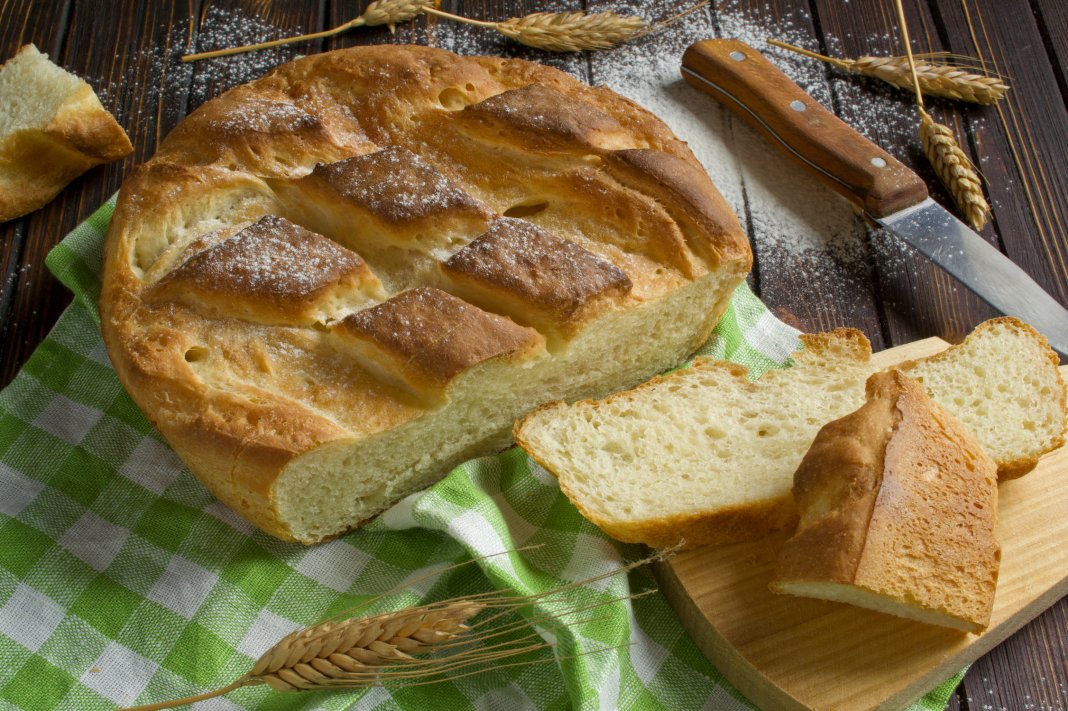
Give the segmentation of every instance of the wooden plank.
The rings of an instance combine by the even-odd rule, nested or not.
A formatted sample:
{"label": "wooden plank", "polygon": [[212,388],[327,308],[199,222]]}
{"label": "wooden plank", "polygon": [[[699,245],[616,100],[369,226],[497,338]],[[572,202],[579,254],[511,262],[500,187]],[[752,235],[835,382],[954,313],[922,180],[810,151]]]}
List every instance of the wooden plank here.
{"label": "wooden plank", "polygon": [[[237,46],[319,31],[325,27],[326,18],[325,7],[319,0],[309,0],[305,2],[271,2],[267,0],[205,0],[200,9],[197,22],[196,51],[200,52]],[[323,39],[241,54],[195,62],[189,101],[189,110],[233,87],[260,77],[278,65],[302,55],[321,51]]]}
{"label": "wooden plank", "polygon": [[[1068,590],[1068,548],[1060,544],[1068,535],[1068,492],[1060,482],[1068,472],[1068,450],[1062,448],[1044,457],[1034,472],[1000,486],[998,535],[1002,546],[1001,570],[990,627],[981,635],[965,634],[841,604],[772,594],[767,588],[784,534],[752,542],[682,552],[661,565],[661,585],[693,637],[726,677],[762,709],[899,709],[1000,643]],[[926,355],[944,348],[945,342],[930,339],[876,354],[876,363],[886,365]],[[1007,708],[1019,708],[1025,692],[1008,696]],[[986,708],[990,698],[968,707]],[[1011,670],[1010,659],[1000,665]]]}
{"label": "wooden plank", "polygon": [[[974,0],[934,0],[939,22],[947,36],[955,39],[946,47],[951,51],[993,59],[992,68],[1007,76],[1012,88],[1006,100],[983,112],[984,120],[975,142],[980,166],[987,179],[1006,253],[1057,299],[1068,305],[1068,208],[1063,197],[1068,193],[1068,155],[1055,147],[1068,145],[1068,110],[1059,90],[1055,73],[1033,13],[1013,3],[983,3],[981,9]],[[1037,213],[1027,199],[1029,181],[1034,201],[1040,208]],[[1002,114],[1011,134],[1017,134],[1012,141],[1002,126]],[[1023,171],[1018,170],[1014,153],[1019,156]],[[978,47],[971,39],[971,26],[975,31]],[[1049,213],[1042,212],[1042,204],[1050,205]]]}
{"label": "wooden plank", "polygon": [[1035,12],[1036,25],[1042,37],[1050,62],[1064,101],[1068,104],[1068,4],[1058,0],[1032,0],[1032,7]]}
{"label": "wooden plank", "polygon": [[[1063,151],[1049,147],[1068,145],[1068,115],[1065,111],[1063,87],[1063,65],[1053,66],[1043,33],[1063,34],[1068,23],[1064,2],[1055,9],[1047,7],[1043,17],[1049,24],[1040,28],[1032,11],[1018,3],[982,3],[941,0],[932,3],[937,13],[937,21],[951,51],[994,58],[1012,86],[1007,102],[1002,102],[1003,120],[996,110],[985,110],[986,119],[977,126],[975,145],[984,174],[991,185],[996,215],[1006,252],[1064,304],[1067,287],[1064,256],[1068,249],[1068,210],[1064,200],[1068,162]],[[1063,707],[1066,699],[1063,681],[1068,670],[1068,644],[1064,639],[1064,621],[1068,613],[1068,600],[1061,600],[1055,607],[970,669],[962,685],[973,706],[1017,707],[1023,699],[1037,708]],[[1045,196],[1052,210],[1035,214],[1025,190],[1027,173],[1049,178],[1052,192]],[[1021,132],[1043,148],[1031,151],[1017,140],[1011,147],[1008,135]],[[973,42],[964,8],[968,7],[979,44]]]}
{"label": "wooden plank", "polygon": [[0,361],[0,383],[7,384],[48,331],[72,297],[47,271],[43,260],[52,247],[117,189],[125,173],[155,149],[156,127],[163,122],[155,113],[162,104],[185,107],[183,82],[168,82],[168,65],[158,49],[169,45],[172,31],[185,19],[181,9],[153,5],[141,13],[130,13],[117,4],[80,2],[74,4],[68,37],[57,63],[84,78],[96,89],[105,108],[113,112],[131,137],[135,152],[122,161],[92,169],[69,185],[55,201],[26,219],[23,246],[17,257],[18,273],[14,281],[11,310],[6,316],[9,337],[3,339]]}
{"label": "wooden plank", "polygon": [[[889,233],[878,229],[871,234],[875,269],[891,344],[899,344],[934,335],[957,342],[977,324],[998,314],[943,272]],[[923,176],[936,200],[951,210],[954,206],[920,151],[918,136],[919,120],[908,93],[887,87],[876,80],[859,78],[832,71],[834,92],[841,117]],[[825,52],[837,57],[902,54],[891,3],[842,3],[837,0],[813,0],[823,37]],[[906,0],[905,7],[917,51],[942,50],[938,37],[927,31],[932,22],[925,0]],[[967,129],[966,120],[959,117],[952,106],[932,103],[931,109],[937,120]],[[997,236],[992,225],[983,230],[983,237],[996,244]]]}

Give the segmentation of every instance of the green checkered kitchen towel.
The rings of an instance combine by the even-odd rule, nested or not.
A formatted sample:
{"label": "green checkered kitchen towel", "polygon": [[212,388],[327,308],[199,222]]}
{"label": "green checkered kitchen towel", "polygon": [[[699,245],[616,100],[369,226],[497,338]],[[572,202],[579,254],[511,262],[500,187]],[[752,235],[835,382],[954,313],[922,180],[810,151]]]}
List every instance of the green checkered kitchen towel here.
{"label": "green checkered kitchen towel", "polygon": [[[104,709],[166,700],[226,685],[248,670],[253,660],[285,634],[413,580],[412,586],[375,604],[379,610],[494,589],[534,593],[609,571],[644,554],[642,548],[615,544],[579,515],[549,476],[517,449],[466,463],[429,490],[409,497],[361,530],[315,548],[283,543],[256,531],[215,500],[172,453],[123,390],[110,367],[99,332],[96,311],[103,235],[113,207],[108,203],[71,234],[49,255],[48,266],[77,297],[13,382],[0,395],[0,709]],[[751,708],[698,651],[661,595],[610,602],[655,585],[648,571],[641,569],[573,589],[554,608],[604,603],[604,607],[564,629],[543,630],[559,644],[540,653],[538,664],[502,668],[434,685],[283,694],[258,685],[196,705],[200,709],[428,709],[432,708],[739,709]],[[703,353],[744,363],[759,372],[783,364],[797,344],[796,332],[781,324],[743,285]],[[922,709],[942,709],[960,677],[949,681],[916,705]],[[462,560],[525,546],[537,546],[456,569],[444,569]]]}

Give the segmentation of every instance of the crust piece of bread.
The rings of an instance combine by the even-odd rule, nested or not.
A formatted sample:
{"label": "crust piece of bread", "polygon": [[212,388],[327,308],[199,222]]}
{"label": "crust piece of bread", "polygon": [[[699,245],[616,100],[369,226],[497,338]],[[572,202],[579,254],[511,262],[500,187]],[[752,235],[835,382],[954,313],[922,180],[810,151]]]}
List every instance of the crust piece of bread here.
{"label": "crust piece of bread", "polygon": [[42,207],[76,177],[95,165],[116,160],[132,153],[132,146],[126,134],[86,82],[55,65],[33,45],[24,46],[0,68],[0,222],[8,221]]}
{"label": "crust piece of bread", "polygon": [[[515,425],[515,441],[559,480],[562,489],[585,516],[616,539],[656,546],[716,544],[752,539],[792,524],[797,516],[790,492],[793,474],[821,426],[858,408],[864,401],[864,382],[874,371],[867,342],[859,332],[844,329],[828,334],[801,337],[805,346],[790,369],[769,372],[753,383],[742,366],[697,360],[693,366],[600,401],[547,404]],[[1053,354],[1042,336],[1018,320],[1001,318],[980,325],[967,340],[934,357],[901,366],[927,388],[931,396],[967,426],[1002,471],[1018,472],[1064,441],[1064,386]]]}
{"label": "crust piece of bread", "polygon": [[776,592],[843,602],[899,616],[976,633],[989,624],[1000,562],[1000,548],[995,535],[998,497],[996,467],[967,428],[934,401],[918,383],[897,370],[874,374],[867,383],[867,402],[855,412],[822,427],[795,474],[793,492],[800,514],[798,529],[781,550],[776,575],[769,587]]}
{"label": "crust piece of bread", "polygon": [[310,544],[342,533],[436,480],[462,461],[507,447],[514,420],[547,400],[598,396],[632,385],[681,362],[706,340],[752,262],[744,231],[691,151],[655,116],[606,89],[594,88],[548,66],[493,57],[465,57],[434,48],[390,44],[309,55],[208,102],[186,117],[122,186],[105,245],[100,327],[122,384],[187,465],[223,502],[269,534]]}

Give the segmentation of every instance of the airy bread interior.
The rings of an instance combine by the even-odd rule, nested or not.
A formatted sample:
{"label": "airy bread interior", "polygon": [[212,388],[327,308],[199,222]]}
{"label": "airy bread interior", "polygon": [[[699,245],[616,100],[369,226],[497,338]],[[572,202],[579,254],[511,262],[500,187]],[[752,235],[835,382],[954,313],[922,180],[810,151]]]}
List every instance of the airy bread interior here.
{"label": "airy bread interior", "polygon": [[0,118],[0,141],[12,133],[31,128],[43,128],[56,114],[65,101],[84,84],[82,80],[57,66],[32,44],[24,47],[0,68]]}
{"label": "airy bread interior", "polygon": [[931,395],[973,432],[986,451],[998,464],[999,478],[1003,480],[1017,477],[1031,470],[1042,454],[1063,445],[1066,422],[1066,388],[1058,369],[1059,360],[1043,336],[1028,325],[1014,318],[1005,317],[990,320],[980,325],[959,345],[931,358],[905,366],[908,375],[920,382]]}
{"label": "airy bread interior", "polygon": [[[446,406],[377,437],[354,441],[339,441],[316,449],[292,461],[275,482],[276,508],[298,540],[316,540],[370,517],[402,495],[427,486],[451,468],[472,457],[508,446],[512,424],[540,400],[574,398],[591,392],[603,395],[617,389],[620,382],[637,383],[663,362],[664,353],[685,353],[697,347],[691,337],[708,313],[721,313],[726,306],[725,275],[710,275],[659,301],[639,309],[612,312],[592,323],[562,351],[536,359],[519,369],[509,364],[489,363],[465,374],[453,383]],[[635,341],[632,334],[643,331],[646,337]],[[423,456],[413,463],[411,452],[420,452]],[[323,489],[334,492],[329,498],[319,495]],[[429,439],[442,444],[427,449]]]}
{"label": "airy bread interior", "polygon": [[[789,370],[771,371],[753,383],[742,366],[698,360],[693,366],[600,401],[552,404],[534,412],[515,426],[516,442],[560,480],[561,488],[588,518],[618,540],[656,545],[720,543],[754,538],[792,524],[797,515],[790,493],[794,472],[822,425],[858,408],[864,400],[864,381],[874,372],[867,343],[859,333],[843,330],[822,336],[805,338],[805,346]],[[1019,461],[1029,470],[1041,455],[1064,442],[1064,388],[1054,355],[1041,335],[1014,319],[996,319],[978,327],[969,339],[933,358],[906,366],[938,402],[969,427],[1002,470],[1020,471]]]}
{"label": "airy bread interior", "polygon": [[824,336],[804,336],[805,347],[789,370],[772,370],[756,381],[749,380],[744,366],[698,359],[693,366],[598,402],[587,401],[570,406],[558,403],[537,410],[516,426],[516,440],[530,455],[559,477],[562,488],[584,515],[616,539],[653,545],[715,543],[758,535],[790,523],[793,509],[789,494],[793,473],[820,426],[847,413],[864,401],[864,382],[871,372],[870,347],[859,331],[840,331]]}

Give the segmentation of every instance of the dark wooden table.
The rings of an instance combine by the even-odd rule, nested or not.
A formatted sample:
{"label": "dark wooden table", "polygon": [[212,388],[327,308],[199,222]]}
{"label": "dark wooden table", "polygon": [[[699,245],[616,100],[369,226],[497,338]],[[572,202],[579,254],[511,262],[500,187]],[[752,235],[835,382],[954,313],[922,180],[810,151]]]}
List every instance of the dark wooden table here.
{"label": "dark wooden table", "polygon": [[[438,43],[439,25],[422,19],[400,27],[393,38],[384,28],[363,29],[325,40],[269,52],[228,65],[180,65],[175,58],[187,48],[208,49],[332,27],[360,14],[364,0],[204,0],[128,2],[117,0],[0,0],[0,57],[31,41],[63,66],[87,78],[129,133],[136,150],[124,161],[89,171],[44,209],[0,227],[0,387],[10,381],[71,299],[68,293],[44,268],[45,254],[112,193],[132,167],[151,156],[157,144],[185,114],[209,98],[298,54],[374,42]],[[965,148],[981,168],[993,194],[993,222],[981,233],[1018,263],[1063,304],[1068,301],[1068,4],[1064,0],[905,0],[912,35],[918,47],[974,55],[980,50],[1012,82],[1012,100],[1000,112],[936,104],[938,117],[963,131]],[[920,257],[904,252],[894,253],[895,269],[885,266],[886,253],[873,237],[868,264],[839,281],[845,293],[828,294],[810,284],[803,272],[774,274],[757,240],[754,286],[775,313],[806,331],[846,325],[863,329],[877,350],[931,335],[954,340],[994,313]],[[949,706],[971,710],[1066,709],[1068,700],[1068,602],[1066,598],[974,665]],[[730,0],[690,20],[728,31],[727,15],[770,26],[784,21],[838,56],[897,53],[891,0]],[[589,2],[444,2],[442,8],[478,18],[500,19],[541,9],[619,9],[617,3]],[[868,135],[933,181],[911,136],[865,121]],[[864,122],[856,92],[869,90],[828,76],[827,83],[835,110],[847,121]],[[657,20],[689,6],[689,0],[630,4],[628,9]],[[546,55],[508,46],[487,34],[472,48],[544,60]],[[596,64],[584,57],[548,58],[594,82]]]}

